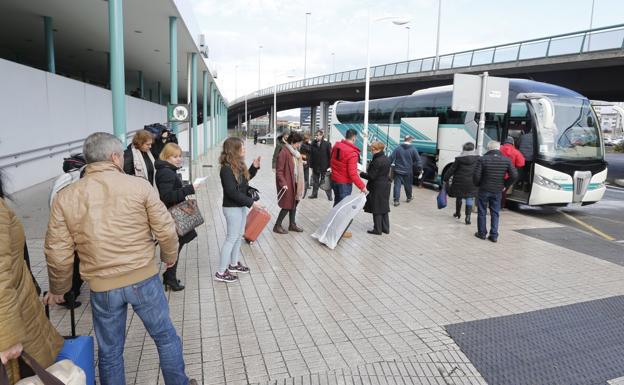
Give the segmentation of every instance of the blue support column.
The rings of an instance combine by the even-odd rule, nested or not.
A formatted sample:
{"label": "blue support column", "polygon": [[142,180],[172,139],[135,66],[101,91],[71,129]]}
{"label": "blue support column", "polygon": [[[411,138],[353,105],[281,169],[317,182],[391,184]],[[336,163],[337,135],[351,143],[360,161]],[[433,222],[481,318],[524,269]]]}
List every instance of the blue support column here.
{"label": "blue support column", "polygon": [[158,104],[162,104],[162,90],[161,83],[159,80],[157,83],[157,96]]}
{"label": "blue support column", "polygon": [[203,70],[202,77],[202,92],[203,98],[202,103],[203,125],[203,146],[202,153],[206,154],[208,150],[208,111],[207,107],[208,93],[208,72]]}
{"label": "blue support column", "polygon": [[145,94],[144,93],[144,82],[143,73],[142,71],[138,71],[138,75],[139,91],[139,97],[142,99],[144,99]]}
{"label": "blue support column", "polygon": [[44,16],[44,27],[45,41],[47,62],[48,72],[55,73],[55,59],[54,40],[53,21],[52,17]]}
{"label": "blue support column", "polygon": [[115,136],[125,145],[126,141],[126,122],[125,99],[125,85],[124,52],[123,10],[123,0],[109,0],[109,31],[110,53],[110,79],[112,98],[113,120],[113,131]]}
{"label": "blue support column", "polygon": [[191,57],[191,89],[192,117],[192,159],[195,160],[198,158],[198,134],[197,123],[198,123],[197,114],[197,54],[192,52]]}
{"label": "blue support column", "polygon": [[[169,21],[169,40],[170,50],[170,104],[178,104],[178,86],[177,63],[177,18],[174,16],[170,16]],[[172,127],[174,133],[178,134],[178,125],[174,123]]]}

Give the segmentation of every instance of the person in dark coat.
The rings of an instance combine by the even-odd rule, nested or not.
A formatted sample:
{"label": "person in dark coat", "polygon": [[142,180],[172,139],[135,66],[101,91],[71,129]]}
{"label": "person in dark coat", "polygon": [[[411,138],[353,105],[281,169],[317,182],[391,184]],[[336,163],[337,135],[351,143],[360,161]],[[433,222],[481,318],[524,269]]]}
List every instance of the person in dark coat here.
{"label": "person in dark coat", "polygon": [[303,143],[302,141],[300,152],[303,158],[304,176],[305,189],[304,190],[304,199],[309,187],[309,183],[310,179],[309,176],[310,166],[309,162],[311,153],[311,147],[310,134],[306,133],[303,136]]}
{"label": "person in dark coat", "polygon": [[[318,130],[315,138],[311,145],[310,167],[312,170],[312,195],[308,198],[313,199],[317,198],[321,179],[324,176],[330,165],[331,150],[332,146],[324,137],[324,130]],[[332,201],[332,190],[326,191],[328,200]]]}
{"label": "person in dark coat", "polygon": [[256,129],[254,129],[253,134],[253,141],[254,145],[257,145],[258,139],[258,130]]}
{"label": "person in dark coat", "polygon": [[522,185],[524,191],[528,193],[531,184],[529,179],[530,175],[531,167],[534,160],[533,133],[532,131],[528,131],[521,135],[518,140],[517,144],[519,152],[524,156],[525,162],[524,167],[518,170],[519,172],[519,178]]}
{"label": "person in dark coat", "polygon": [[153,143],[153,136],[148,130],[140,130],[135,133],[132,142],[124,152],[124,165],[123,169],[126,174],[144,178],[156,189],[155,178],[154,158],[151,152],[151,147]]}
{"label": "person in dark coat", "polygon": [[[156,174],[156,183],[161,201],[169,208],[185,201],[187,196],[195,194],[195,190],[201,185],[190,185],[183,186],[181,178],[176,172],[182,165],[182,150],[177,144],[171,143],[167,143],[160,154],[160,158],[155,162]],[[174,265],[166,270],[163,276],[163,283],[165,287],[175,291],[183,290],[184,286],[177,277],[177,268],[179,261],[180,252],[183,246],[196,238],[198,234],[193,230],[179,238],[178,257]]]}
{"label": "person in dark coat", "polygon": [[167,143],[173,143],[177,144],[177,138],[172,132],[167,129],[163,129],[153,142],[151,149],[152,154],[155,159],[159,159],[160,154],[163,149]]}
{"label": "person in dark coat", "polygon": [[403,143],[396,148],[390,156],[390,160],[394,170],[394,207],[399,206],[400,202],[399,201],[400,197],[401,185],[403,185],[406,193],[406,202],[411,202],[412,198],[412,189],[414,174],[414,169],[422,169],[422,162],[418,152],[412,144],[413,137],[409,135],[406,135]]}
{"label": "person in dark coat", "polygon": [[470,226],[472,209],[476,195],[478,190],[473,181],[473,175],[479,156],[474,153],[474,144],[470,142],[463,144],[463,150],[460,156],[456,157],[454,162],[451,167],[444,175],[444,182],[449,183],[450,178],[453,178],[452,182],[448,191],[449,196],[456,198],[456,210],[453,216],[459,220],[461,216],[462,200],[466,199],[465,216],[465,224]]}
{"label": "person in dark coat", "polygon": [[385,146],[382,142],[376,141],[371,144],[372,160],[368,166],[367,172],[359,173],[361,177],[368,180],[366,188],[369,192],[366,198],[366,203],[364,207],[364,211],[373,214],[374,229],[366,231],[371,234],[381,235],[383,233],[389,234],[389,214],[390,209],[389,200],[391,188],[391,182],[389,178],[390,166],[390,160],[384,153]]}
{"label": "person in dark coat", "polygon": [[[296,208],[300,200],[303,199],[304,191],[304,181],[303,162],[302,157],[299,151],[303,138],[299,133],[295,132],[288,137],[288,142],[283,145],[276,163],[276,187],[279,199],[277,204],[281,209],[275,224],[273,231],[280,234],[286,234],[290,231],[299,232],[303,232],[303,229],[296,225]],[[289,226],[287,230],[282,227],[282,222],[287,214],[289,217]]]}
{"label": "person in dark coat", "polygon": [[[487,146],[488,152],[477,161],[473,176],[473,182],[479,189],[477,197],[478,211],[478,230],[475,234],[476,238],[486,239],[487,232],[486,221],[486,211],[489,205],[491,217],[491,226],[488,238],[492,242],[497,242],[498,236],[499,213],[501,204],[502,191],[513,184],[516,180],[518,175],[510,160],[503,155],[500,150],[500,143],[496,141],[490,141]],[[505,179],[507,173],[509,177]]]}

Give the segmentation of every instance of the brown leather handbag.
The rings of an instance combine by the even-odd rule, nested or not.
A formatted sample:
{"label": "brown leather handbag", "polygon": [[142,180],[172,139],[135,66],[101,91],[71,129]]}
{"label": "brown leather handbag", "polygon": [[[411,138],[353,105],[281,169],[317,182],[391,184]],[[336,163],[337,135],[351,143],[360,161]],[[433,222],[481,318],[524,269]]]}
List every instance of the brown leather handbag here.
{"label": "brown leather handbag", "polygon": [[203,224],[204,220],[197,203],[196,199],[187,199],[187,200],[169,208],[168,210],[175,222],[177,235],[181,237],[185,235],[197,227]]}

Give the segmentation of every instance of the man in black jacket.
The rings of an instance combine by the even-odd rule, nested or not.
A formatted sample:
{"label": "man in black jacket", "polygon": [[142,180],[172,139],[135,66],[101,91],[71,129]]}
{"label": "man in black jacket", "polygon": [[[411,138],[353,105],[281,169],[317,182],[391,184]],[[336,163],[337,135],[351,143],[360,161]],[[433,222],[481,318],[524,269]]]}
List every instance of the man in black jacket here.
{"label": "man in black jacket", "polygon": [[[491,216],[491,226],[489,235],[487,239],[493,242],[497,242],[498,234],[499,213],[500,209],[502,193],[504,189],[512,185],[516,180],[518,176],[517,172],[508,158],[504,157],[500,151],[500,143],[496,141],[490,141],[487,146],[488,152],[482,157],[478,161],[474,171],[473,180],[474,184],[479,187],[477,200],[478,208],[478,232],[474,235],[481,239],[486,239],[487,231],[486,218],[486,211],[489,205]],[[510,177],[505,179],[506,174]]]}
{"label": "man in black jacket", "polygon": [[[329,167],[331,154],[331,144],[324,139],[324,131],[318,130],[315,138],[311,145],[310,167],[312,170],[312,184],[313,190],[309,199],[317,198],[321,177],[325,174]],[[330,190],[326,192],[328,200],[332,201],[332,192]]]}
{"label": "man in black jacket", "polygon": [[412,189],[414,174],[414,169],[422,169],[422,163],[418,152],[412,144],[413,137],[409,135],[404,137],[404,142],[395,149],[391,155],[390,158],[394,173],[394,190],[393,194],[394,206],[399,206],[400,193],[402,184],[404,186],[406,194],[406,202],[410,202],[412,199]]}

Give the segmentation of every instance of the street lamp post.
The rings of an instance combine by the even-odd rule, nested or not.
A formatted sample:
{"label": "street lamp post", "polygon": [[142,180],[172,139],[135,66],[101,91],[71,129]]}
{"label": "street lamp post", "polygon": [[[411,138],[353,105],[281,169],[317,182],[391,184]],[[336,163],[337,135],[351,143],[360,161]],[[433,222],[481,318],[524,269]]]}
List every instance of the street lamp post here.
{"label": "street lamp post", "polygon": [[332,73],[335,73],[335,53],[333,52],[331,53],[332,61]]}
{"label": "street lamp post", "polygon": [[[589,29],[590,31],[593,27],[594,11],[595,4],[595,0],[592,0],[592,4],[591,8],[590,19]],[[587,51],[590,51],[591,47],[591,32],[589,32],[587,38],[588,36],[588,43],[587,47],[588,47]]]}
{"label": "street lamp post", "polygon": [[439,50],[440,30],[441,14],[442,0],[438,0],[438,6],[439,4],[438,11],[437,25],[436,42],[436,51],[435,55],[434,68],[432,69],[436,70],[439,69]]}
{"label": "street lamp post", "polygon": [[259,46],[258,61],[258,90],[262,89],[261,88],[261,54],[263,46],[261,45]]}
{"label": "street lamp post", "polygon": [[305,80],[307,73],[307,45],[308,25],[308,21],[309,17],[311,14],[311,12],[306,12],[305,32],[304,47],[304,64],[303,77]]}
{"label": "street lamp post", "polygon": [[[277,85],[278,87],[277,81],[277,77],[278,75],[275,75],[275,77],[273,89],[273,97],[274,95],[273,102],[273,129],[274,135],[273,139],[274,149],[276,148],[277,134],[277,107],[276,103]],[[291,78],[295,77],[296,76],[291,74],[286,77]],[[285,74],[281,74],[279,75],[284,75]]]}
{"label": "street lamp post", "polygon": [[409,61],[410,42],[410,27],[408,26],[406,26],[407,34],[407,46],[406,61]]}
{"label": "street lamp post", "polygon": [[[368,130],[369,114],[370,81],[370,38],[372,22],[370,18],[370,9],[369,12],[368,32],[367,43],[367,59],[365,81],[365,93],[364,116],[364,125],[362,134],[363,138],[362,153],[363,164],[366,168],[367,160]],[[375,19],[374,22],[387,21],[392,21],[393,24],[398,25],[403,25],[409,23],[411,20],[393,16],[386,17]]]}
{"label": "street lamp post", "polygon": [[234,98],[236,101],[237,97],[238,85],[237,79],[238,67],[240,66],[236,65],[235,66],[235,77],[234,75],[235,88],[234,92],[235,94]]}

